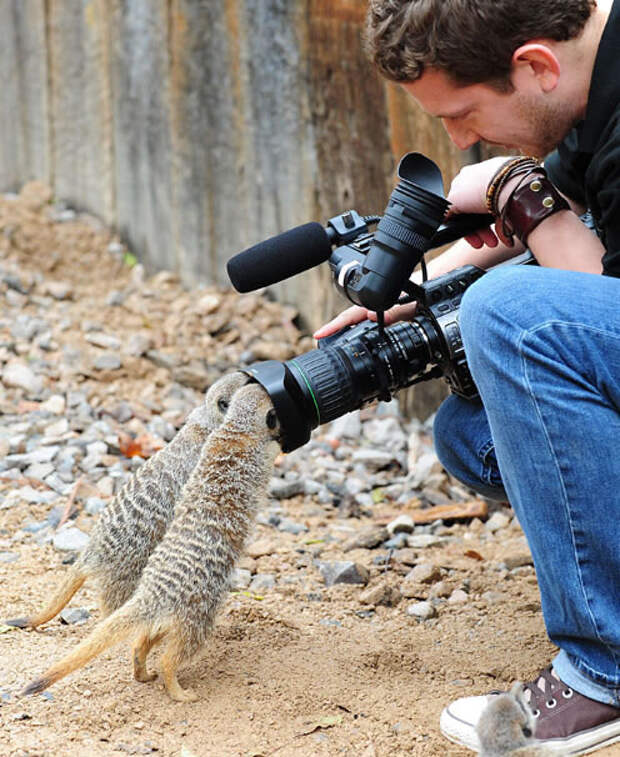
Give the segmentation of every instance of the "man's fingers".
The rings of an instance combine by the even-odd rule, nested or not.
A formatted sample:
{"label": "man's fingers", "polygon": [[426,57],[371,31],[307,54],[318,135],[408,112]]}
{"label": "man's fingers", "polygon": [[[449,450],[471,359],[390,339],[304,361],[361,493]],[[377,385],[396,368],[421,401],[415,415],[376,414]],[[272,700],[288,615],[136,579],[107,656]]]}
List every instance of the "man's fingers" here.
{"label": "man's fingers", "polygon": [[405,305],[399,305],[392,308],[385,313],[385,321],[386,325],[391,325],[397,322],[411,320],[415,314],[417,305],[416,301]]}
{"label": "man's fingers", "polygon": [[357,323],[368,318],[368,311],[364,308],[357,306],[352,306],[338,315],[326,324],[319,328],[313,335],[314,339],[318,340],[326,337],[349,325]]}

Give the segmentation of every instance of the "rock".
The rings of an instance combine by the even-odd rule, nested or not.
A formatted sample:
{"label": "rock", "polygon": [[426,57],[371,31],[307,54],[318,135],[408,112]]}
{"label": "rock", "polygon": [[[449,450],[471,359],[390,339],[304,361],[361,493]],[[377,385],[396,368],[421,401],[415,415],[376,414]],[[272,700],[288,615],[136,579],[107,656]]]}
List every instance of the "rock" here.
{"label": "rock", "polygon": [[51,474],[55,469],[54,465],[50,463],[35,463],[27,468],[24,473],[24,477],[28,478],[42,480],[47,476]]}
{"label": "rock", "polygon": [[44,287],[44,291],[55,299],[60,301],[72,299],[74,294],[72,286],[69,283],[60,281],[47,281]]}
{"label": "rock", "polygon": [[469,602],[469,596],[464,590],[460,589],[455,589],[452,593],[448,599],[448,604],[463,604]]}
{"label": "rock", "polygon": [[90,536],[74,526],[64,526],[53,536],[53,546],[60,551],[81,551],[88,543]]}
{"label": "rock", "polygon": [[106,296],[106,305],[113,307],[117,307],[123,305],[127,297],[127,293],[119,290],[113,290]]}
{"label": "rock", "polygon": [[259,540],[249,545],[246,550],[246,554],[250,557],[255,559],[273,554],[277,551],[277,547],[270,541],[265,539],[263,540]]}
{"label": "rock", "polygon": [[0,563],[11,563],[19,560],[20,554],[6,551],[0,551]]}
{"label": "rock", "polygon": [[430,602],[422,601],[409,605],[406,612],[409,617],[413,617],[420,620],[426,620],[435,617],[437,614],[436,610]]}
{"label": "rock", "polygon": [[305,493],[305,486],[302,479],[287,480],[275,477],[273,477],[270,482],[269,487],[269,495],[277,499],[287,499]]}
{"label": "rock", "polygon": [[437,545],[443,542],[445,538],[429,534],[411,534],[406,537],[406,545],[414,549],[422,549]]}
{"label": "rock", "polygon": [[44,436],[52,438],[61,436],[67,433],[69,429],[69,424],[68,419],[64,417],[60,419],[49,425],[45,428]]}
{"label": "rock", "polygon": [[22,188],[19,194],[20,202],[27,208],[32,211],[38,211],[51,202],[53,194],[51,188],[46,184],[37,180],[33,180],[26,183]]}
{"label": "rock", "polygon": [[493,533],[506,527],[510,524],[511,518],[507,515],[501,512],[495,512],[488,520],[485,525],[485,529]]}
{"label": "rock", "polygon": [[431,474],[443,471],[443,467],[435,453],[430,451],[423,453],[413,464],[413,468],[409,471],[410,482],[410,486],[415,489],[419,488],[430,478]]}
{"label": "rock", "polygon": [[359,564],[348,561],[342,562],[337,561],[331,562],[317,562],[318,566],[327,587],[340,583],[349,584],[367,584],[369,579],[369,572],[365,567]]}
{"label": "rock", "polygon": [[413,519],[409,516],[404,514],[399,516],[387,525],[387,530],[390,536],[394,536],[395,534],[402,533],[411,534],[414,530],[414,524]]}
{"label": "rock", "polygon": [[252,579],[251,571],[239,568],[235,568],[232,573],[230,583],[230,589],[234,591],[242,590],[248,588]]}
{"label": "rock", "polygon": [[272,574],[261,574],[259,573],[254,576],[249,586],[250,591],[258,593],[269,590],[275,587],[276,583],[275,576]]}
{"label": "rock", "polygon": [[87,497],[85,504],[85,511],[91,515],[95,515],[101,512],[105,507],[107,503],[106,501],[98,497]]}
{"label": "rock", "polygon": [[371,420],[364,424],[363,431],[363,435],[376,447],[382,449],[397,450],[404,449],[407,443],[407,438],[398,419],[393,417],[378,417]]}
{"label": "rock", "polygon": [[399,550],[407,546],[408,546],[408,535],[404,533],[399,533],[390,539],[384,542],[383,547],[389,549]]}
{"label": "rock", "polygon": [[274,360],[283,362],[295,357],[295,351],[291,345],[285,343],[272,341],[260,340],[252,343],[251,348],[256,360]]}
{"label": "rock", "polygon": [[430,584],[439,580],[441,576],[441,572],[438,567],[431,563],[420,563],[413,568],[406,576],[405,580],[417,583]]}
{"label": "rock", "polygon": [[326,434],[328,438],[337,440],[346,439],[359,440],[362,432],[362,425],[360,419],[360,411],[355,411],[339,417],[331,423]]}
{"label": "rock", "polygon": [[378,471],[389,466],[394,460],[393,454],[376,449],[362,448],[354,451],[352,458],[354,462],[361,463],[368,469],[374,471]]}
{"label": "rock", "polygon": [[44,387],[44,383],[41,377],[36,375],[26,364],[16,361],[6,364],[2,372],[2,383],[6,386],[20,389],[30,396],[40,395]]}
{"label": "rock", "polygon": [[45,401],[41,403],[40,408],[42,410],[57,415],[63,415],[66,409],[66,403],[65,398],[61,395],[53,395]]}
{"label": "rock", "polygon": [[38,335],[48,330],[48,323],[42,319],[34,318],[26,314],[20,314],[11,325],[10,330],[11,336],[16,340],[30,342]]}
{"label": "rock", "polygon": [[531,553],[527,552],[523,552],[525,553],[510,555],[504,558],[503,562],[508,570],[513,570],[520,567],[533,565],[533,559]]}
{"label": "rock", "polygon": [[296,535],[307,532],[310,529],[304,524],[295,522],[289,519],[281,519],[277,526],[278,530],[284,532],[290,533]]}
{"label": "rock", "polygon": [[191,363],[180,367],[173,370],[173,379],[182,385],[191,387],[203,393],[212,382],[203,364],[196,361]]}
{"label": "rock", "polygon": [[84,608],[64,608],[60,614],[61,623],[72,625],[80,625],[85,623],[90,617],[90,612]]}
{"label": "rock", "polygon": [[413,549],[409,548],[404,548],[396,551],[394,555],[394,559],[398,562],[404,565],[408,565],[412,566],[416,564],[417,560],[417,553]]}
{"label": "rock", "polygon": [[104,353],[96,357],[92,364],[96,370],[117,370],[121,368],[122,364],[121,358],[118,354],[111,352],[104,352]]}
{"label": "rock", "polygon": [[130,356],[140,357],[146,354],[153,347],[153,338],[147,335],[139,333],[133,333],[123,348],[124,353]]}
{"label": "rock", "polygon": [[345,553],[357,548],[372,549],[377,547],[385,541],[388,535],[386,527],[372,527],[357,534],[345,542],[342,548]]}
{"label": "rock", "polygon": [[121,349],[121,340],[114,336],[99,332],[92,332],[85,334],[85,338],[89,343],[106,350],[115,351]]}
{"label": "rock", "polygon": [[383,584],[378,585],[367,589],[359,597],[361,603],[375,606],[380,605],[388,606],[392,607],[397,605],[401,598],[401,594],[397,588]]}

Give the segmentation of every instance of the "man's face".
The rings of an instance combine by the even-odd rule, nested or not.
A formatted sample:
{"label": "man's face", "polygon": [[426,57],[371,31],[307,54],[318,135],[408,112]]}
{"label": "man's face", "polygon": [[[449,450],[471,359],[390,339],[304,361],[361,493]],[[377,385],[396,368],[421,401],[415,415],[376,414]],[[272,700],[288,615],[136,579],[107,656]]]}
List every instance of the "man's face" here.
{"label": "man's face", "polygon": [[555,148],[573,126],[573,117],[566,107],[561,107],[539,92],[514,89],[507,92],[501,92],[487,84],[457,85],[443,70],[428,68],[419,80],[403,84],[404,89],[415,99],[426,112],[440,118],[450,138],[459,149],[467,149],[481,140],[490,144],[499,145],[541,158]]}

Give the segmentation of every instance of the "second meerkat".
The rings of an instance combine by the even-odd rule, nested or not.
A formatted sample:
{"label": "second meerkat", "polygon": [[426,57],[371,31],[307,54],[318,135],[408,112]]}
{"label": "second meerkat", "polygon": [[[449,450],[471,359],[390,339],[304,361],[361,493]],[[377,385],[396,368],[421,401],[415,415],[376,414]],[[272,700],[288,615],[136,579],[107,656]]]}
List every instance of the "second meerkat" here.
{"label": "second meerkat", "polygon": [[233,397],[224,423],[212,433],[203,448],[198,462],[184,489],[173,520],[164,537],[149,559],[136,590],[129,601],[105,620],[69,654],[26,688],[24,694],[38,693],[69,673],[81,667],[107,648],[128,637],[132,636],[134,676],[139,682],[156,678],[146,671],[146,658],[153,645],[162,640],[165,644],[161,665],[165,686],[172,699],[179,701],[194,701],[198,697],[192,690],[180,688],[176,670],[202,647],[212,626],[217,609],[228,587],[231,572],[249,533],[258,506],[265,498],[276,455],[280,451],[278,419],[269,397],[259,384],[251,384],[238,390]]}
{"label": "second meerkat", "polygon": [[92,531],[89,543],[68,571],[60,586],[44,608],[32,616],[3,621],[7,624],[25,628],[35,628],[56,616],[89,577],[94,579],[101,609],[105,615],[119,608],[131,596],[152,551],[161,540],[174,514],[175,504],[199,457],[201,450],[209,435],[224,419],[230,400],[236,390],[248,382],[248,377],[239,371],[223,376],[209,388],[203,404],[192,411],[181,429],[170,443],[143,464],[102,512]]}

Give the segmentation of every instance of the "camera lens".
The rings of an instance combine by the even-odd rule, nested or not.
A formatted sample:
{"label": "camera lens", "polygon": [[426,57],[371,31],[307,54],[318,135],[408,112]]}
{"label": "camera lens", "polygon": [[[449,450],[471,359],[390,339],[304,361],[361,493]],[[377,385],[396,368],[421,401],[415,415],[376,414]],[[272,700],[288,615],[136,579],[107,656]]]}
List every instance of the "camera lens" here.
{"label": "camera lens", "polygon": [[290,451],[306,443],[313,429],[379,398],[386,393],[391,393],[408,385],[412,379],[423,372],[431,360],[436,332],[429,320],[422,316],[410,323],[399,323],[382,331],[374,323],[367,321],[338,336],[335,343],[308,352],[284,363],[268,361],[250,366],[248,372],[264,386],[273,402],[281,424],[284,451]]}

